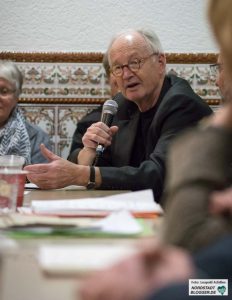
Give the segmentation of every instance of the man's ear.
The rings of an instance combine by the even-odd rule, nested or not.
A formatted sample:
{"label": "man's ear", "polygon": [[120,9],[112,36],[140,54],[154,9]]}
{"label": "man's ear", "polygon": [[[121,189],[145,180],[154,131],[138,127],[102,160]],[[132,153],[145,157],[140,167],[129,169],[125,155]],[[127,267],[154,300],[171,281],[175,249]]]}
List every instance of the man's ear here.
{"label": "man's ear", "polygon": [[162,54],[158,54],[158,60],[161,70],[161,71],[165,71],[166,69],[166,58],[165,54],[161,53]]}

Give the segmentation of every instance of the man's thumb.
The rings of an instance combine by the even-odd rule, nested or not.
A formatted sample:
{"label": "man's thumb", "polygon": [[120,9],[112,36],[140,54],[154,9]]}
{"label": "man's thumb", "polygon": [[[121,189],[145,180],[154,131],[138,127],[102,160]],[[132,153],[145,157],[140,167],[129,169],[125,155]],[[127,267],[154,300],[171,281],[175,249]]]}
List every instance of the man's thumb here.
{"label": "man's thumb", "polygon": [[45,158],[49,161],[53,161],[59,159],[60,159],[60,157],[56,155],[48,149],[46,148],[44,144],[41,144],[40,147],[41,152]]}

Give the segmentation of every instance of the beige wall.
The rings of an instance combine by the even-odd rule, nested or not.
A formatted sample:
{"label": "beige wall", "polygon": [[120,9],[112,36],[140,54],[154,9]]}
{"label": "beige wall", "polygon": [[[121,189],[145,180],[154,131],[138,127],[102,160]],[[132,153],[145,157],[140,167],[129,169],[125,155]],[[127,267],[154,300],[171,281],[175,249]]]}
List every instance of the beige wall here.
{"label": "beige wall", "polygon": [[0,18],[1,22],[0,31],[0,51],[37,51],[35,52],[53,51],[104,52],[112,35],[116,31],[131,27],[149,27],[156,31],[160,37],[164,47],[167,52],[215,52],[216,48],[209,33],[205,10],[206,0],[89,0],[1,0]]}

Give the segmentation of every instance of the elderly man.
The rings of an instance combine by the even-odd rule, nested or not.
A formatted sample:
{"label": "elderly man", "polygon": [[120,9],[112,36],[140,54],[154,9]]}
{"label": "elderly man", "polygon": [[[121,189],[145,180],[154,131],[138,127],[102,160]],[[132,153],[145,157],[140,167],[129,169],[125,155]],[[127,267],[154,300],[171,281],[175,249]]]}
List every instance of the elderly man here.
{"label": "elderly man", "polygon": [[[118,87],[124,97],[129,100],[120,99],[118,105],[118,111],[113,121],[113,126],[109,127],[101,122],[94,123],[88,129],[83,138],[83,148],[79,150],[75,165],[60,158],[43,147],[41,149],[43,153],[52,162],[48,163],[25,167],[30,172],[28,179],[44,189],[59,188],[72,184],[105,189],[115,189],[138,190],[152,188],[157,202],[162,195],[165,172],[165,163],[168,146],[172,139],[185,128],[194,125],[203,117],[211,114],[211,110],[193,91],[188,83],[184,80],[175,76],[166,76],[166,60],[158,37],[152,32],[141,30],[127,30],[117,35],[111,42],[107,51],[111,72],[115,79]],[[98,144],[103,144],[106,148],[97,168],[92,166],[96,155],[96,148]]]}

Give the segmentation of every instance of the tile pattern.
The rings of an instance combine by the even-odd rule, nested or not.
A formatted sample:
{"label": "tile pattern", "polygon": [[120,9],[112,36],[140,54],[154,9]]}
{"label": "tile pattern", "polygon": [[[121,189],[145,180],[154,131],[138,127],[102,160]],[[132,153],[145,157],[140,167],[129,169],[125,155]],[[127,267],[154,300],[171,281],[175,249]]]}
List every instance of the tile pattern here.
{"label": "tile pattern", "polygon": [[72,141],[72,137],[77,125],[78,121],[85,115],[90,112],[99,105],[83,105],[79,104],[71,105],[50,105],[42,104],[44,105],[34,104],[20,104],[21,109],[22,109],[27,120],[41,127],[51,137],[51,141],[53,146],[53,151],[60,156],[64,158],[67,158]]}
{"label": "tile pattern", "polygon": [[[21,97],[29,100],[34,98],[41,99],[46,98],[61,99],[61,104],[38,104],[34,103],[30,104],[20,103],[26,117],[29,121],[38,125],[48,133],[51,137],[54,152],[62,157],[67,158],[71,144],[72,136],[79,120],[86,114],[99,105],[95,104],[68,104],[62,103],[62,98],[102,99],[106,99],[110,98],[110,89],[101,63],[45,63],[35,62],[33,63],[19,62],[17,63],[24,76],[25,80]],[[167,71],[184,78],[189,82],[194,90],[203,98],[207,101],[214,99],[220,99],[219,91],[215,84],[215,78],[210,72],[209,64],[167,64]]]}
{"label": "tile pattern", "polygon": [[[105,76],[104,70],[101,63],[41,63],[37,62],[33,63],[27,63],[19,62],[17,63],[25,78],[21,98],[27,99],[36,98],[40,99],[45,98],[84,98],[101,98],[106,99],[110,97],[110,92],[108,83]],[[219,99],[220,95],[217,87],[215,87],[215,77],[210,72],[209,64],[167,64],[167,72],[170,72],[184,78],[189,81],[195,91],[202,97],[207,100],[212,99]]]}
{"label": "tile pattern", "polygon": [[181,77],[187,80],[197,94],[207,101],[207,100],[216,99],[220,99],[220,95],[219,90],[216,86],[215,83],[216,78],[215,77],[210,71],[210,69],[209,64],[169,64],[167,67],[167,72],[169,72]]}
{"label": "tile pattern", "polygon": [[21,98],[62,98],[66,97],[71,98],[106,98],[110,96],[110,92],[105,79],[105,74],[101,63],[96,63],[38,63],[17,63],[18,66],[25,78]]}

